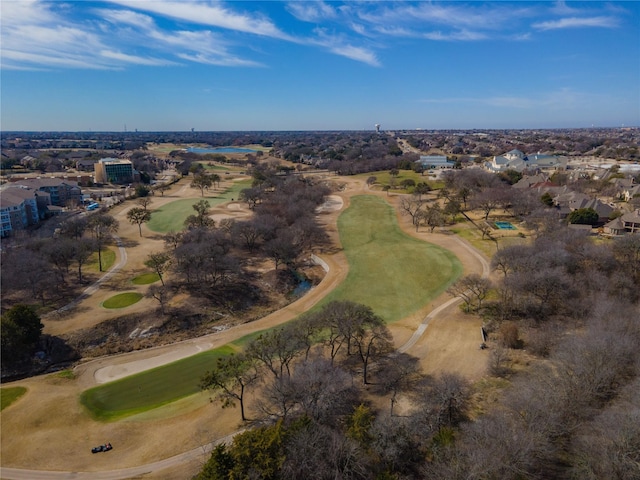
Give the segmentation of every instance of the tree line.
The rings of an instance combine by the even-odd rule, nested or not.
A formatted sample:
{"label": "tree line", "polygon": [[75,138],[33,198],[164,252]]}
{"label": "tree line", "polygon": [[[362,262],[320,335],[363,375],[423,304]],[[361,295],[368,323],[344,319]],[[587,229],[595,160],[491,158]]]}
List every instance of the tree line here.
{"label": "tree line", "polygon": [[[335,303],[251,342],[245,351],[233,357],[253,376],[240,383],[233,380],[225,359],[203,379],[203,388],[212,388],[227,405],[238,401],[239,388],[259,388],[253,428],[237,435],[231,443],[216,447],[197,479],[263,478],[268,479],[304,478],[485,479],[599,478],[640,479],[640,303],[640,236],[633,235],[602,241],[569,229],[536,197],[520,199],[519,217],[535,228],[531,244],[500,248],[490,263],[497,277],[492,281],[472,274],[461,278],[448,291],[462,298],[464,311],[484,318],[483,332],[487,335],[487,378],[475,386],[445,371],[437,378],[422,375],[416,359],[394,353],[387,335],[376,337],[374,355],[365,363],[358,350],[362,344],[349,333],[367,307]],[[502,189],[500,182],[481,173],[455,174],[447,179],[442,202],[457,202],[463,215],[465,205],[481,205],[486,189]],[[483,401],[488,382],[495,398]],[[495,208],[515,208],[497,201]],[[375,337],[372,326],[363,338]]]}
{"label": "tree line", "polygon": [[[201,387],[212,391],[225,407],[239,404],[241,419],[254,427],[237,435],[230,444],[216,447],[197,479],[259,478],[270,479],[327,478],[419,478],[423,456],[443,438],[451,437],[454,427],[466,417],[471,390],[467,382],[455,375],[445,374],[437,378],[422,375],[416,358],[394,352],[391,335],[383,320],[367,306],[348,301],[333,301],[314,312],[310,312],[284,326],[263,333],[248,344],[243,352],[219,359],[215,368],[203,377]],[[394,409],[401,395],[410,395],[414,408],[409,415],[398,416]],[[259,398],[253,406],[251,419],[245,414],[246,393],[251,389],[259,391]],[[388,408],[383,412],[372,406],[371,396],[386,400]]]}

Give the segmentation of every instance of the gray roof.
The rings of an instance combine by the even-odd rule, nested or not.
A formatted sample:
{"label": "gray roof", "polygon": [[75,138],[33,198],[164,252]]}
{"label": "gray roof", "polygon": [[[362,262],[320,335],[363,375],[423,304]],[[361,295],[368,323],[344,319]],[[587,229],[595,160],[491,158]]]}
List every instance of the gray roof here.
{"label": "gray roof", "polygon": [[64,185],[71,187],[78,187],[78,182],[65,179],[57,178],[32,178],[19,180],[13,184],[20,185],[24,185],[36,189],[43,187],[54,187]]}
{"label": "gray roof", "polygon": [[9,185],[1,190],[0,197],[0,208],[6,208],[20,205],[26,200],[30,200],[35,199],[36,193],[34,189],[17,186]]}

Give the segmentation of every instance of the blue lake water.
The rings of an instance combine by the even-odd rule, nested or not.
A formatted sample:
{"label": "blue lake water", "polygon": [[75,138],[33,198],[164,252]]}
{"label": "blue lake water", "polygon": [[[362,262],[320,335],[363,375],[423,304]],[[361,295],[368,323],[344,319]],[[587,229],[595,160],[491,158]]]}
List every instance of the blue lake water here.
{"label": "blue lake water", "polygon": [[186,150],[191,153],[196,153],[200,154],[213,153],[254,153],[258,151],[256,150],[246,148],[226,147],[206,148],[190,147]]}

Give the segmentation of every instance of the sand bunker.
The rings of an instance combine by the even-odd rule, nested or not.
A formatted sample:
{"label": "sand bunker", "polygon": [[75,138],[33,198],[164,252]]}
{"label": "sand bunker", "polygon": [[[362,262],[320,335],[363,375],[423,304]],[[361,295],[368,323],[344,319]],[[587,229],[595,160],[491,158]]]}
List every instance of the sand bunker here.
{"label": "sand bunker", "polygon": [[343,206],[343,200],[340,196],[334,195],[329,195],[326,200],[323,204],[316,208],[316,212],[318,213],[333,212],[341,210]]}

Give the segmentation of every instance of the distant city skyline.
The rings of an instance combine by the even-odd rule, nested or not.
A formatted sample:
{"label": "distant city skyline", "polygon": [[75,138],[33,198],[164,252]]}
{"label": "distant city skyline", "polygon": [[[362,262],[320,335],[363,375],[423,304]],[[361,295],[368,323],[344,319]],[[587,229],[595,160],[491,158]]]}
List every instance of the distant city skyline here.
{"label": "distant city skyline", "polygon": [[4,131],[194,131],[363,130],[435,129],[523,129],[640,126],[640,2],[413,2],[213,1],[131,0],[52,2],[33,0],[0,2],[1,45],[0,82],[0,128]]}

